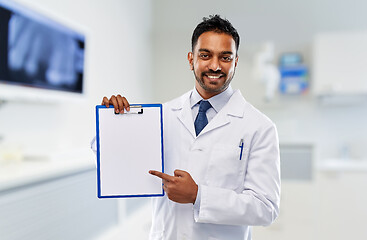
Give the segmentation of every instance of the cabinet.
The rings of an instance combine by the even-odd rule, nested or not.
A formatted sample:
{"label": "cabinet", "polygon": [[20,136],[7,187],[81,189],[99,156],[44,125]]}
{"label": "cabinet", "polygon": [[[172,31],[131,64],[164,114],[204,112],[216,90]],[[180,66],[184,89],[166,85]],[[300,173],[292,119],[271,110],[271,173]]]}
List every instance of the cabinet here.
{"label": "cabinet", "polygon": [[314,40],[313,45],[313,56],[312,77],[313,91],[315,95],[320,97],[331,96],[333,97],[338,96],[345,97],[365,95],[367,96],[367,72],[366,68],[367,64],[367,31],[357,31],[355,32],[347,32],[325,33],[317,35]]}
{"label": "cabinet", "polygon": [[[31,178],[26,174],[22,174],[16,179],[9,175],[7,181],[4,180],[10,167],[2,167],[1,171],[2,175],[0,183],[0,238],[3,240],[31,239],[44,240],[52,239],[56,240],[73,239],[93,239],[110,227],[117,224],[118,219],[117,203],[115,200],[103,201],[96,198],[96,174],[94,165],[88,165],[60,170],[60,166],[56,165],[59,171],[55,172],[53,167],[48,167],[48,172],[52,172],[52,175],[42,175],[40,170],[38,175]],[[13,175],[31,168],[25,168],[18,167],[16,171],[13,171]],[[76,163],[70,163],[71,167],[77,165]],[[31,169],[37,172],[36,169]]]}

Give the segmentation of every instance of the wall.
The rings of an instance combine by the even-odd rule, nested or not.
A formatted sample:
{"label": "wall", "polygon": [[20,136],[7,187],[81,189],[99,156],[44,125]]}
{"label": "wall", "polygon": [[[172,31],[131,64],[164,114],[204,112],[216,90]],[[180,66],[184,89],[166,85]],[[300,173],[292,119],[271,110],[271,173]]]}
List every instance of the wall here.
{"label": "wall", "polygon": [[200,22],[202,17],[210,14],[217,13],[229,19],[237,29],[241,37],[239,64],[233,82],[233,86],[240,89],[248,101],[270,116],[277,124],[281,142],[299,142],[316,143],[315,154],[317,159],[339,157],[342,146],[350,148],[351,156],[357,158],[367,158],[367,153],[361,144],[367,141],[367,128],[362,127],[367,115],[365,104],[340,107],[341,106],[323,107],[313,95],[288,97],[279,96],[271,103],[265,103],[264,98],[264,86],[252,77],[253,56],[265,41],[270,41],[274,43],[276,56],[283,52],[301,52],[312,73],[312,40],[316,34],[329,31],[348,31],[366,29],[367,16],[363,15],[363,10],[367,5],[366,1],[358,0],[351,3],[343,1],[291,1],[287,0],[275,1],[238,1],[234,0],[213,2],[209,1],[177,1],[155,0],[153,7],[154,12],[153,33],[153,63],[154,99],[161,101],[167,101],[194,87],[194,78],[187,61],[187,53],[191,48],[190,42],[193,29]]}
{"label": "wall", "polygon": [[12,148],[24,155],[30,154],[39,155],[50,155],[62,152],[71,152],[81,148],[88,148],[91,139],[95,133],[95,125],[94,106],[101,103],[102,97],[118,93],[125,94],[131,102],[149,102],[151,98],[150,90],[151,82],[150,54],[151,9],[149,0],[141,2],[112,0],[102,1],[94,0],[90,1],[76,0],[55,1],[43,0],[18,0],[18,2],[38,11],[53,19],[75,28],[80,29],[86,34],[86,58],[85,73],[87,97],[82,101],[59,103],[10,102],[0,107],[0,133],[3,137],[3,144],[8,148]]}

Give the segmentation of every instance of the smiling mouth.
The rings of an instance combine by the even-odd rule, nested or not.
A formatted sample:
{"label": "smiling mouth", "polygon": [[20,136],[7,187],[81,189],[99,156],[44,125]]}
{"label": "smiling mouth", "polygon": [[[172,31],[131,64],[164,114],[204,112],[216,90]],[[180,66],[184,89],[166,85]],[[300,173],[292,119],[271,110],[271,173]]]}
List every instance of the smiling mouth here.
{"label": "smiling mouth", "polygon": [[203,77],[204,76],[210,79],[211,80],[215,80],[219,79],[226,76],[224,75],[226,74],[220,73],[203,73]]}
{"label": "smiling mouth", "polygon": [[218,79],[222,77],[222,75],[218,75],[214,76],[210,75],[204,75],[206,76],[210,79],[214,79],[212,80]]}

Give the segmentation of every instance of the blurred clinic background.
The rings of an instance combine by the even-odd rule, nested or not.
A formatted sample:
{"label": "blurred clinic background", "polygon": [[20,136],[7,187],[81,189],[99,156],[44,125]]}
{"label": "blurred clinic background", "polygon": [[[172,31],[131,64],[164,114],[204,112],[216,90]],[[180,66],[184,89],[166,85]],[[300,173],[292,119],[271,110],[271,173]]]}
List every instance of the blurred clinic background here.
{"label": "blurred clinic background", "polygon": [[14,1],[0,0],[0,240],[27,239],[147,239],[151,218],[150,199],[97,199],[95,157],[88,146],[95,133],[95,105],[100,104],[102,97],[118,93],[125,95],[133,103],[163,103],[193,88],[195,80],[187,62],[192,32],[203,16],[217,13],[229,19],[238,30],[241,38],[239,63],[232,86],[241,90],[246,99],[271,118],[278,126],[281,154],[282,178],[281,212],[275,223],[268,227],[254,227],[253,239],[305,240],[314,239],[326,240],[367,239],[366,221],[367,217],[367,26],[367,1],[319,0],[298,1],[288,0],[269,1],[263,0],[194,1],[144,0],[137,1],[115,0],[18,0]]}

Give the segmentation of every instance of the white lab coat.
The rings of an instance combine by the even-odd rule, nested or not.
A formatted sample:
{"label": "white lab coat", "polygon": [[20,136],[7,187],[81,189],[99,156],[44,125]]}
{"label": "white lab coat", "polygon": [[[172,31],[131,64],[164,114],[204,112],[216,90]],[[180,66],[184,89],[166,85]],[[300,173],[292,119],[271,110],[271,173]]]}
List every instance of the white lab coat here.
{"label": "white lab coat", "polygon": [[[223,240],[251,240],[251,225],[270,225],[278,215],[279,211],[280,191],[280,170],[278,137],[275,125],[266,117],[245,100],[238,89],[232,96],[229,101],[208,124],[196,138],[189,99],[191,91],[172,101],[164,104],[164,154],[165,172],[173,176],[174,169],[180,169],[189,172],[200,189],[199,206],[191,204],[180,204],[169,200],[166,196],[153,199],[153,217],[150,235],[150,240],[173,240],[177,239],[198,240],[212,239]],[[241,149],[239,145],[242,138],[244,142],[243,152],[240,160]]]}

